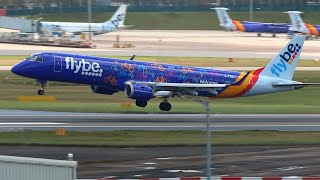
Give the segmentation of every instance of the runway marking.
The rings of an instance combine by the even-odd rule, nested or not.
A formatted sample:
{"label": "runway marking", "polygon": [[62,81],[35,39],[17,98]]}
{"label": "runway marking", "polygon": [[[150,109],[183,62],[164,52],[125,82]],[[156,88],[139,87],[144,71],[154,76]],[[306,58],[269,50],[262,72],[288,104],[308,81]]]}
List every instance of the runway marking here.
{"label": "runway marking", "polygon": [[5,123],[0,123],[0,127],[2,125],[60,125],[65,124],[67,123],[63,123],[47,122],[3,122]]}
{"label": "runway marking", "polygon": [[147,163],[143,163],[141,164],[148,165],[154,165],[158,163],[150,162],[145,162]]}
{"label": "runway marking", "polygon": [[[167,119],[167,115],[165,114],[148,114],[147,116],[144,114],[90,114],[82,113],[84,114],[69,112],[72,114],[60,114],[64,112],[53,113],[55,112],[34,112],[37,113],[41,113],[32,115],[28,114],[11,114],[7,113],[5,114],[1,114],[0,117],[5,117],[9,118],[20,117],[28,118],[37,117],[46,117],[63,118],[67,117],[80,118],[89,118],[87,117],[97,118],[97,117],[109,119],[126,118],[130,119],[134,118],[135,120],[137,117],[145,119],[151,119],[156,118],[163,119]],[[212,119],[217,118],[227,118],[225,119],[232,118],[236,119],[239,118],[258,118],[256,117],[263,118],[296,118],[294,119],[301,118],[319,118],[320,114],[212,114],[210,115]],[[180,118],[182,119],[187,117],[190,118],[205,118],[205,114],[170,114],[170,117]]]}
{"label": "runway marking", "polygon": [[177,173],[181,172],[188,173],[202,173],[202,171],[194,170],[164,170],[165,172],[172,173]]}
{"label": "runway marking", "polygon": [[166,160],[175,159],[177,157],[165,157],[161,158],[155,158],[158,160]]}
{"label": "runway marking", "polygon": [[[49,124],[45,126],[47,124],[39,124],[39,126],[31,126],[27,124],[24,126],[20,126],[22,125],[18,124],[15,126],[3,125],[5,126],[0,126],[0,128],[48,128],[54,128],[58,127],[67,128],[147,128],[151,129],[162,128],[205,128],[205,126],[117,126],[97,125],[62,125],[66,123],[58,123],[54,124]],[[215,125],[217,126],[212,126],[211,129],[218,128],[249,128],[253,127],[257,129],[260,127],[268,127],[272,128],[281,127],[320,127],[320,125]],[[58,126],[53,126],[56,125]]]}
{"label": "runway marking", "polygon": [[299,169],[303,169],[306,167],[296,166],[289,166],[291,167],[287,167],[277,168],[277,170],[284,171],[289,171]]}

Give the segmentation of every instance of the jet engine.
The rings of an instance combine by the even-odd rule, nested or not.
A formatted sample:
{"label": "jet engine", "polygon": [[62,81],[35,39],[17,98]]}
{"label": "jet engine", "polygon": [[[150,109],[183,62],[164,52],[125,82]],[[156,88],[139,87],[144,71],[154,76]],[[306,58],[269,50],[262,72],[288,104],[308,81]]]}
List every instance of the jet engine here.
{"label": "jet engine", "polygon": [[117,92],[119,92],[102,86],[92,85],[90,85],[90,90],[91,88],[92,92],[96,93],[101,94],[111,95]]}
{"label": "jet engine", "polygon": [[135,84],[127,84],[125,87],[125,92],[126,96],[132,99],[147,101],[154,97],[154,93],[152,88],[148,86]]}

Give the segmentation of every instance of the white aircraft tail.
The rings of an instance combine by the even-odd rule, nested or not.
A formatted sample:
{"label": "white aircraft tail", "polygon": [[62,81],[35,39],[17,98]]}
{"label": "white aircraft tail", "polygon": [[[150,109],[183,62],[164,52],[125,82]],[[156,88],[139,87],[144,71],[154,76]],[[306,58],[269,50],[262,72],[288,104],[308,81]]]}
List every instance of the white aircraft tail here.
{"label": "white aircraft tail", "polygon": [[123,27],[124,25],[126,14],[127,9],[127,5],[121,5],[113,15],[110,20],[109,20],[103,23],[109,23],[109,22],[113,24],[114,26],[118,28],[119,27]]}
{"label": "white aircraft tail", "polygon": [[222,7],[218,7],[214,8],[210,8],[213,9],[216,11],[219,21],[220,25],[221,26],[228,29],[235,30],[235,26],[232,22],[232,20],[229,16],[227,12],[227,10],[231,10],[230,9]]}
{"label": "white aircraft tail", "polygon": [[269,77],[285,79],[286,80],[292,80],[300,54],[302,50],[303,45],[306,38],[306,36],[302,35],[295,35],[291,40],[270,62],[269,63],[262,71],[260,75]]}
{"label": "white aircraft tail", "polygon": [[299,32],[307,34],[309,33],[309,31],[302,19],[300,15],[301,14],[304,12],[296,11],[289,11],[284,13],[288,13],[289,16],[291,21],[291,27],[288,29],[295,32]]}

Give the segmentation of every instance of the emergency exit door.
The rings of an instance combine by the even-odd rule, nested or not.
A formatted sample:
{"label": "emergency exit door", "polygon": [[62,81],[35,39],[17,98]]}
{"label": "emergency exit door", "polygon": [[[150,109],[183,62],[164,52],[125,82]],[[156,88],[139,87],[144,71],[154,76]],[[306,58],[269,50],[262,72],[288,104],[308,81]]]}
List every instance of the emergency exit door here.
{"label": "emergency exit door", "polygon": [[60,56],[54,56],[54,72],[61,72],[62,70],[62,57]]}

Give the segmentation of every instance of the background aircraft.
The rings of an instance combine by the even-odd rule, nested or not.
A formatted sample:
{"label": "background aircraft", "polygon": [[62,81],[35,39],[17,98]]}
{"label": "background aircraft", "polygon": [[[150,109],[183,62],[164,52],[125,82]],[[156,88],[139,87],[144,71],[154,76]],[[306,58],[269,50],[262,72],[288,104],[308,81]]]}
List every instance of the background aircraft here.
{"label": "background aircraft", "polygon": [[264,23],[258,22],[240,21],[234,20],[230,18],[227,12],[228,8],[221,7],[217,7],[215,8],[210,8],[215,10],[217,14],[220,24],[222,27],[232,31],[251,32],[259,33],[258,34],[258,36],[261,36],[261,33],[270,33],[275,37],[277,33],[288,33],[289,24],[281,23]]}
{"label": "background aircraft", "polygon": [[320,25],[313,25],[304,23],[300,15],[300,14],[304,12],[296,11],[289,11],[284,13],[288,13],[291,21],[291,27],[288,29],[291,31],[300,33],[311,36],[315,36],[318,37],[319,35],[320,29]]}
{"label": "background aircraft", "polygon": [[307,85],[320,85],[313,83],[303,83],[292,80],[293,75],[300,55],[305,38],[305,36],[295,36],[271,61],[266,67],[246,73],[242,72],[225,71],[206,68],[190,67],[168,64],[161,64],[149,62],[143,62],[132,60],[125,60],[68,54],[46,52],[33,55],[12,68],[12,72],[21,76],[37,79],[42,85],[41,89],[37,93],[43,95],[45,86],[47,81],[56,81],[90,85],[93,92],[103,94],[111,95],[120,91],[124,91],[127,97],[136,100],[136,105],[140,107],[145,107],[150,99],[161,96],[164,100],[158,107],[164,111],[169,111],[172,105],[166,100],[171,97],[200,96],[218,98],[230,98],[244,96],[250,96],[284,91],[288,91],[301,88]]}
{"label": "background aircraft", "polygon": [[[90,23],[91,29],[91,33],[92,31],[95,35],[99,34],[102,34],[110,32],[115,31],[120,28],[125,28],[126,26],[124,25],[127,7],[127,5],[121,5],[118,9],[109,20],[103,23]],[[43,30],[48,30],[54,33],[65,31],[67,32],[74,33],[89,32],[89,23],[85,23],[65,22],[41,22],[41,23]]]}

